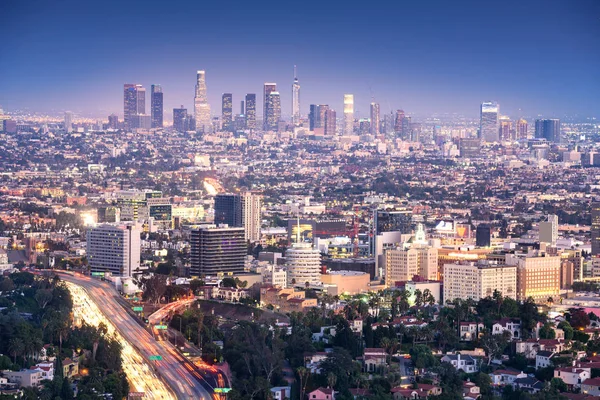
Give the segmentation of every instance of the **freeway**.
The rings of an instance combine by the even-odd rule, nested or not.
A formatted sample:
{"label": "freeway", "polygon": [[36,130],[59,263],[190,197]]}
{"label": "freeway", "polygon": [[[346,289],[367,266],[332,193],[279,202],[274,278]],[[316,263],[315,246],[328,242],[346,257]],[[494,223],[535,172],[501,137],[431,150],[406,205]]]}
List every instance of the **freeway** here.
{"label": "freeway", "polygon": [[[62,280],[83,287],[90,298],[106,317],[112,323],[127,342],[149,363],[153,363],[153,372],[161,376],[169,385],[177,399],[193,400],[200,399],[214,399],[219,397],[213,391],[214,385],[205,380],[203,374],[199,373],[196,366],[178,354],[175,349],[166,342],[156,342],[149,332],[139,325],[133,317],[128,314],[118,302],[118,294],[110,284],[83,276],[78,276],[66,274],[60,274]],[[149,361],[150,356],[162,356],[160,361]],[[210,382],[214,383],[215,379],[210,376],[206,376]],[[173,396],[154,397],[159,398],[169,399]]]}

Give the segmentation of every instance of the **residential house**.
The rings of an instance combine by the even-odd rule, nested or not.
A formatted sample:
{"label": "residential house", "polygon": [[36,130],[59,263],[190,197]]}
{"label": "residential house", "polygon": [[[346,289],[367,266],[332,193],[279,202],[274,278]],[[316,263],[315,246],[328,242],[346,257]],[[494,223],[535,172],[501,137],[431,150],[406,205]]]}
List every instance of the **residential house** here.
{"label": "residential house", "polygon": [[335,400],[335,393],[333,389],[321,387],[313,391],[308,394],[308,399],[311,400]]}
{"label": "residential house", "polygon": [[596,396],[600,396],[600,378],[591,378],[582,382],[581,387],[581,391],[582,393],[591,395]]}
{"label": "residential house", "polygon": [[544,351],[538,351],[536,355],[536,369],[544,368],[548,367],[552,365],[551,359],[555,354],[555,353],[551,351],[547,351],[543,350]]}
{"label": "residential house", "polygon": [[320,366],[322,361],[323,361],[328,357],[329,353],[327,352],[318,352],[311,354],[304,355],[305,367],[310,370],[312,374],[319,374],[321,371]]}
{"label": "residential house", "polygon": [[544,388],[544,383],[540,381],[535,378],[529,377],[522,378],[518,378],[514,380],[513,386],[515,389],[519,389],[526,392],[531,393],[536,393]]}
{"label": "residential house", "polygon": [[510,333],[510,339],[516,339],[520,338],[521,334],[521,322],[519,319],[511,318],[503,318],[495,322],[492,326],[492,334],[501,334],[505,332]]}
{"label": "residential house", "polygon": [[558,368],[554,370],[554,377],[562,379],[570,390],[576,389],[581,387],[581,383],[590,378],[591,378],[591,368],[582,368],[578,366],[574,366],[572,367],[568,367]]}
{"label": "residential house", "polygon": [[460,340],[465,341],[472,341],[476,339],[483,331],[484,327],[483,323],[469,322],[460,322]]}
{"label": "residential house", "polygon": [[384,349],[380,348],[365,348],[363,352],[363,358],[362,356],[363,366],[363,370],[366,372],[381,372],[387,365],[387,354]]}
{"label": "residential house", "polygon": [[474,373],[479,371],[479,361],[475,358],[466,354],[461,356],[460,352],[455,354],[448,354],[442,357],[441,360],[443,362],[447,362],[453,365],[457,370],[461,370],[467,373]]}
{"label": "residential house", "polygon": [[466,380],[468,381],[463,383],[463,400],[474,400],[479,399],[480,395],[481,397],[480,391],[480,387],[478,386],[474,383],[469,380]]}
{"label": "residential house", "polygon": [[433,396],[438,396],[442,394],[442,390],[440,386],[419,383],[415,388],[398,387],[392,388],[391,392],[393,396],[394,400],[406,400],[423,399],[427,399]]}
{"label": "residential house", "polygon": [[536,359],[536,354],[540,351],[551,351],[555,353],[559,353],[566,349],[566,345],[563,340],[555,339],[538,339],[533,338],[523,341],[516,341],[515,346],[516,353],[524,355],[527,359]]}
{"label": "residential house", "polygon": [[74,376],[79,374],[79,361],[68,358],[67,358],[62,361],[63,375],[66,378],[71,378]]}
{"label": "residential house", "polygon": [[42,376],[42,380],[48,380],[52,381],[54,378],[54,363],[52,362],[43,362],[35,365],[30,368],[32,370],[37,370],[41,372]]}
{"label": "residential house", "polygon": [[361,319],[356,319],[348,322],[350,322],[350,327],[353,332],[358,334],[362,334],[363,330],[363,320]]}
{"label": "residential house", "polygon": [[498,386],[513,385],[515,380],[519,378],[524,378],[528,375],[519,371],[513,370],[499,369],[490,374],[492,385]]}
{"label": "residential house", "polygon": [[38,387],[43,379],[42,376],[42,372],[38,370],[23,370],[19,371],[3,371],[4,377],[10,382],[15,383],[19,385],[19,387]]}
{"label": "residential house", "polygon": [[270,389],[272,396],[273,400],[281,400],[290,399],[291,397],[291,386],[277,386],[279,387],[274,387]]}
{"label": "residential house", "polygon": [[320,332],[312,334],[312,341],[315,342],[320,342],[329,343],[331,338],[336,335],[336,327],[334,326],[325,326],[320,328]]}

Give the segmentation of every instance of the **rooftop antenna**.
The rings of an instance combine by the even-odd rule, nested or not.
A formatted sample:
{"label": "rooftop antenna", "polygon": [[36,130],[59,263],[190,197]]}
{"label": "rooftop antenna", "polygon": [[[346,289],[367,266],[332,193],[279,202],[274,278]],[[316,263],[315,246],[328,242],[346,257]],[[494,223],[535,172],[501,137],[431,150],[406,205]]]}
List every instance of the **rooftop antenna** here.
{"label": "rooftop antenna", "polygon": [[294,65],[294,78],[295,80],[297,76],[296,65]]}
{"label": "rooftop antenna", "polygon": [[297,214],[297,229],[296,238],[298,245],[300,242],[300,223],[299,214]]}

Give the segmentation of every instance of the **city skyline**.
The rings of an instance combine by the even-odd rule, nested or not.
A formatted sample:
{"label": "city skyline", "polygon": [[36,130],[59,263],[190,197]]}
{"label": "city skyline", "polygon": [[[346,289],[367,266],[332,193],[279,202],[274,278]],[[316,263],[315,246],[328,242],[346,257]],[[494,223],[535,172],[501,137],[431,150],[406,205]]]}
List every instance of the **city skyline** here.
{"label": "city skyline", "polygon": [[[480,103],[489,99],[499,103],[506,114],[558,117],[568,114],[598,116],[599,91],[598,53],[593,51],[594,40],[600,32],[597,15],[600,8],[597,2],[583,1],[574,6],[555,1],[523,4],[511,2],[484,21],[492,6],[473,7],[471,3],[433,7],[415,4],[403,5],[402,11],[412,17],[406,24],[393,24],[389,19],[395,15],[389,8],[376,8],[365,13],[378,13],[382,22],[369,27],[350,30],[352,41],[343,41],[344,31],[337,32],[344,17],[353,17],[357,11],[343,10],[332,33],[320,16],[301,11],[290,16],[278,5],[269,10],[277,36],[255,22],[267,6],[226,10],[220,4],[207,4],[207,10],[215,17],[205,29],[213,33],[200,44],[189,47],[191,38],[172,39],[189,33],[188,14],[167,17],[164,21],[165,31],[150,32],[143,29],[126,37],[128,43],[143,35],[152,45],[110,47],[122,28],[97,39],[94,35],[106,24],[99,21],[104,17],[117,26],[133,6],[143,17],[157,11],[159,3],[127,4],[123,13],[106,15],[106,9],[93,5],[84,6],[67,1],[51,9],[42,4],[25,14],[19,4],[10,4],[3,16],[2,31],[12,29],[14,38],[5,45],[8,56],[0,60],[0,74],[4,81],[0,102],[6,110],[28,108],[32,110],[61,112],[65,110],[102,116],[121,111],[120,84],[140,81],[145,88],[158,81],[165,92],[164,109],[169,110],[182,104],[189,110],[193,109],[193,73],[199,69],[207,71],[208,101],[216,116],[222,93],[232,93],[235,102],[248,93],[258,93],[263,82],[276,82],[280,87],[282,114],[289,118],[292,99],[290,69],[297,64],[302,88],[301,115],[307,116],[309,104],[328,104],[341,114],[343,93],[355,94],[355,116],[368,117],[370,102],[381,104],[381,116],[400,108],[411,114],[458,113],[477,118]],[[21,18],[27,17],[29,24],[56,15],[57,22],[51,29],[19,35]],[[75,12],[86,23],[89,33],[81,37],[64,28],[55,27]],[[361,49],[368,44],[381,56],[370,58],[360,57]],[[218,23],[226,17],[230,22],[231,32],[223,35]],[[238,41],[237,33],[254,28],[245,44]],[[300,28],[297,33],[289,27],[300,21],[314,29]],[[160,59],[147,63],[152,50],[162,52]],[[41,74],[38,63],[29,62],[33,56],[44,61]],[[326,29],[330,40],[314,41]],[[505,28],[514,25],[523,27],[517,33]],[[66,54],[70,62],[52,62]],[[50,45],[57,42],[63,43],[64,50]],[[558,30],[550,27],[558,24],[566,28]],[[19,69],[10,59],[19,59]],[[73,11],[61,14],[69,6]],[[265,57],[248,57],[264,53]],[[136,26],[144,21],[129,22]],[[183,18],[176,25],[175,17]]]}

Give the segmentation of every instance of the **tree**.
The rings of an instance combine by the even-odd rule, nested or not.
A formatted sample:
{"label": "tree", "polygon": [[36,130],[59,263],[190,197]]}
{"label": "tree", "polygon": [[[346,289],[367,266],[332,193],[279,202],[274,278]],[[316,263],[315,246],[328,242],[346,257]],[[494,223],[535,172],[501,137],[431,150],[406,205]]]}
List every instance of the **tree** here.
{"label": "tree", "polygon": [[202,280],[198,279],[194,279],[190,281],[190,288],[194,294],[195,293],[196,293],[199,288],[203,286],[205,286],[205,282]]}
{"label": "tree", "polygon": [[590,319],[587,313],[582,309],[571,309],[570,312],[570,318],[569,322],[571,326],[575,329],[579,330],[584,329],[590,324]]}
{"label": "tree", "polygon": [[9,351],[10,353],[13,357],[13,363],[16,363],[16,357],[24,352],[24,346],[23,341],[17,338],[11,338],[8,344]]}
{"label": "tree", "polygon": [[237,288],[237,284],[235,279],[230,277],[225,277],[221,282],[221,287]]}
{"label": "tree", "polygon": [[492,334],[486,331],[480,340],[480,344],[485,351],[488,358],[488,365],[490,365],[492,359],[501,356],[509,342],[510,333],[505,331],[501,334]]}
{"label": "tree", "polygon": [[433,355],[429,346],[421,344],[414,346],[409,350],[409,353],[414,367],[420,370],[433,367],[437,365],[437,359]]}
{"label": "tree", "polygon": [[48,304],[52,301],[53,297],[53,290],[51,289],[38,289],[35,295],[35,299],[41,309],[45,309]]}
{"label": "tree", "polygon": [[158,304],[166,291],[167,285],[167,277],[162,275],[155,274],[148,278],[143,278],[141,281],[141,285],[143,289],[143,293],[142,297],[145,301],[149,301],[155,304]]}
{"label": "tree", "polygon": [[564,335],[565,341],[570,341],[573,339],[573,335],[574,331],[571,325],[566,321],[561,321],[558,326],[558,328],[563,330],[564,331]]}
{"label": "tree", "polygon": [[541,327],[539,331],[539,335],[540,339],[554,339],[556,335],[556,333],[554,329],[553,328],[552,324],[548,323],[546,323]]}
{"label": "tree", "polygon": [[307,384],[310,377],[310,370],[304,367],[299,367],[296,371],[298,375],[299,379],[300,395],[300,399],[304,399]]}

